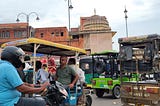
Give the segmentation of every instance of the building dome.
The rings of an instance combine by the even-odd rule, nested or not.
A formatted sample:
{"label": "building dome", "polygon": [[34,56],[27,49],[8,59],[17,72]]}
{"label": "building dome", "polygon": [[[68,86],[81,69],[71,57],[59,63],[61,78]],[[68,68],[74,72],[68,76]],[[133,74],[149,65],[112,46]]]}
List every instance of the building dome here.
{"label": "building dome", "polygon": [[84,29],[82,30],[89,31],[96,31],[94,30],[99,31],[103,31],[101,30],[105,31],[103,30],[108,31],[112,30],[111,29],[109,26],[109,24],[105,16],[94,15],[92,16],[87,18],[83,25]]}

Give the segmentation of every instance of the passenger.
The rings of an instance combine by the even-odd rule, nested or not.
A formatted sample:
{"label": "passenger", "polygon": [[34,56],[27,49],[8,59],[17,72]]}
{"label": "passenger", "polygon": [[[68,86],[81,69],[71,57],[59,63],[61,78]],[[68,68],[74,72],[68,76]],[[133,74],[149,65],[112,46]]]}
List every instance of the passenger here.
{"label": "passenger", "polygon": [[85,102],[84,97],[85,99],[85,97],[83,89],[83,85],[85,85],[85,78],[84,71],[80,68],[79,67],[78,65],[77,67],[76,60],[75,58],[69,58],[68,65],[75,70],[79,77],[79,80],[77,82],[77,90],[80,90],[80,94],[81,93],[83,94],[78,98],[79,100],[78,101],[78,105],[82,106],[82,103],[84,106]]}
{"label": "passenger", "polygon": [[76,65],[76,59],[74,58],[69,58],[68,65],[75,70],[79,77],[79,79],[77,83],[83,85],[84,82],[85,84],[85,78],[84,71],[80,68],[78,68],[80,67]]}
{"label": "passenger", "polygon": [[24,58],[25,66],[24,70],[29,70],[33,69],[33,68],[30,61],[31,61],[30,58],[30,56],[26,55]]}
{"label": "passenger", "polygon": [[56,65],[55,60],[53,56],[51,56],[50,58],[49,56],[48,63],[48,72],[53,75],[55,75],[56,71]]}
{"label": "passenger", "polygon": [[43,69],[47,72],[48,72],[47,65],[48,64],[43,64],[42,66],[42,70]]}
{"label": "passenger", "polygon": [[41,84],[41,87],[37,88],[32,87],[25,84],[21,79],[17,72],[16,68],[19,68],[22,62],[20,59],[24,54],[25,54],[23,50],[14,46],[9,46],[4,48],[1,54],[0,67],[0,106],[37,106],[44,106],[46,105],[45,101],[41,99],[29,98],[21,97],[21,93],[38,93],[43,91],[49,84],[48,82]]}
{"label": "passenger", "polygon": [[[57,69],[55,79],[56,77],[56,80],[63,84],[65,88],[70,87],[68,88],[73,88],[77,81],[79,77],[77,73],[70,67],[67,65],[67,56],[61,56],[60,59],[60,65]],[[74,77],[73,81],[72,78],[72,77]]]}
{"label": "passenger", "polygon": [[36,67],[35,71],[36,71],[35,79],[35,83],[38,84],[42,84],[47,81],[49,82],[49,78],[47,77],[49,77],[49,73],[42,68],[42,65],[41,61],[36,61]]}
{"label": "passenger", "polygon": [[26,78],[25,78],[27,83],[33,84],[33,68],[31,64],[31,61],[30,56],[26,55],[24,58],[25,68],[23,70],[25,73]]}

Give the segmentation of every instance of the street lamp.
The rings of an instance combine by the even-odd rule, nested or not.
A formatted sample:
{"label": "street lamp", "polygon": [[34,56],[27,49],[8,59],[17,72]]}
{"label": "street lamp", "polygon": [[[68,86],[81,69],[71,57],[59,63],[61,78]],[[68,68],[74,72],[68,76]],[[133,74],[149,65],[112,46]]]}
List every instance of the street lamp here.
{"label": "street lamp", "polygon": [[23,12],[22,12],[18,14],[17,17],[16,21],[19,22],[20,21],[19,18],[20,15],[25,15],[26,16],[27,24],[28,24],[27,27],[27,37],[31,37],[30,33],[29,24],[29,17],[31,14],[35,14],[37,16],[36,19],[36,20],[40,20],[37,13],[35,12],[31,12],[28,14],[27,14]]}
{"label": "street lamp", "polygon": [[68,26],[69,24],[68,28],[69,26],[69,32],[70,30],[70,10],[74,8],[73,7],[71,1],[72,0],[68,0],[68,23],[69,21]]}
{"label": "street lamp", "polygon": [[71,44],[70,31],[71,31],[70,24],[70,10],[74,8],[73,7],[71,1],[72,0],[68,0],[68,32],[69,38],[68,45],[72,45]]}
{"label": "street lamp", "polygon": [[127,19],[128,18],[127,13],[128,12],[125,5],[125,11],[124,9],[125,17],[126,29],[126,35],[128,38],[128,32]]}

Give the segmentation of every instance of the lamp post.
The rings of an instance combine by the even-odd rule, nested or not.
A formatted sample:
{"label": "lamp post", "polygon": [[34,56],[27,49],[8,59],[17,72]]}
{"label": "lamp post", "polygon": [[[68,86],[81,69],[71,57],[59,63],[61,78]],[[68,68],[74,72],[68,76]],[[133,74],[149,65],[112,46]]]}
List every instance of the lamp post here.
{"label": "lamp post", "polygon": [[27,26],[27,37],[31,37],[30,33],[29,24],[29,17],[31,14],[35,14],[37,16],[36,19],[36,20],[40,20],[37,13],[35,12],[31,12],[28,14],[27,14],[23,12],[22,12],[18,14],[17,17],[16,21],[19,22],[20,21],[19,18],[20,15],[25,15],[26,16]]}
{"label": "lamp post", "polygon": [[69,31],[70,31],[70,10],[74,8],[73,7],[71,1],[72,0],[68,0],[68,23],[69,21],[68,25],[69,29],[68,27]]}
{"label": "lamp post", "polygon": [[72,0],[68,0],[68,37],[69,35],[68,45],[72,45],[71,44],[70,31],[71,31],[70,24],[70,10],[74,8],[73,7],[71,1]]}
{"label": "lamp post", "polygon": [[128,18],[127,13],[128,12],[126,8],[126,5],[125,7],[125,11],[124,9],[125,17],[126,29],[126,35],[128,38],[128,31],[127,18]]}

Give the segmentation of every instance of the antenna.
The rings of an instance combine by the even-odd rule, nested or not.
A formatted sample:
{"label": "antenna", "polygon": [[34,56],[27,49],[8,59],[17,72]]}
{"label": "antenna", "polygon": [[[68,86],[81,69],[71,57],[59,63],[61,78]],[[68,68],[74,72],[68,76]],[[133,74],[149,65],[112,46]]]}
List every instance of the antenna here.
{"label": "antenna", "polygon": [[94,15],[96,15],[96,9],[94,7]]}

